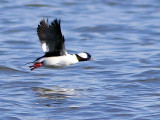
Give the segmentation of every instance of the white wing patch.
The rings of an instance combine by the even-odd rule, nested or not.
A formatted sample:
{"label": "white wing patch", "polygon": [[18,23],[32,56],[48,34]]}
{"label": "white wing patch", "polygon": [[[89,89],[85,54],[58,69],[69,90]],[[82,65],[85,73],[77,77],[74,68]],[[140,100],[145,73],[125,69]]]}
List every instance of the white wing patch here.
{"label": "white wing patch", "polygon": [[47,47],[46,43],[42,43],[42,49],[44,52],[48,52],[48,45]]}

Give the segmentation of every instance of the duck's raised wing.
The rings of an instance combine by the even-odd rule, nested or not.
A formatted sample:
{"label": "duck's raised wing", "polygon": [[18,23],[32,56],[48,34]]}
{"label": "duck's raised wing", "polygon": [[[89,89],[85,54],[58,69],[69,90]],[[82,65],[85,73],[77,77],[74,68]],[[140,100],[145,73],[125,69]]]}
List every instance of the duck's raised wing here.
{"label": "duck's raised wing", "polygon": [[46,34],[49,28],[48,22],[48,18],[45,22],[45,19],[42,19],[40,22],[40,23],[37,28],[37,34],[41,43],[43,51],[46,52],[48,52],[48,48],[46,44]]}
{"label": "duck's raised wing", "polygon": [[46,37],[46,45],[47,45],[49,50],[47,54],[46,52],[46,57],[47,55],[52,56],[62,56],[67,54],[67,52],[65,48],[65,39],[63,35],[62,34],[61,29],[60,20],[55,19],[52,23],[51,21],[51,25],[49,25],[49,29],[47,30]]}

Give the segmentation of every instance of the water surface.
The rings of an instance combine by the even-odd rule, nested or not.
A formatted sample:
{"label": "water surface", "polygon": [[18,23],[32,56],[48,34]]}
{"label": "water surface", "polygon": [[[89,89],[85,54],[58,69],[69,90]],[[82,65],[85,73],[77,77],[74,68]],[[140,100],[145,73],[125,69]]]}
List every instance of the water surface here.
{"label": "water surface", "polygon": [[[0,7],[0,74],[0,120],[159,120],[160,116],[160,62],[160,39],[160,6],[159,8],[160,1],[156,0],[147,0],[143,1],[135,0],[126,0],[122,1],[116,0],[71,0],[57,1],[47,0],[49,1],[19,0],[14,1],[8,0],[0,0]],[[59,18],[62,20],[62,31],[66,40],[66,47],[69,53],[73,54],[85,51],[89,52],[97,61],[84,62],[61,69],[50,69],[42,68],[31,72],[25,63],[30,62],[43,55],[43,53],[37,36],[36,29],[39,22],[42,18],[49,18],[50,21]]]}

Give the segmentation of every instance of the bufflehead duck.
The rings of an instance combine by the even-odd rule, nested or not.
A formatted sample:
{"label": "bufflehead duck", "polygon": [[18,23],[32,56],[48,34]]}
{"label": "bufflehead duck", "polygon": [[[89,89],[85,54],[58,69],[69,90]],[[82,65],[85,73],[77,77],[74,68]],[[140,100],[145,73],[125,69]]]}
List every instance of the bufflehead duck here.
{"label": "bufflehead duck", "polygon": [[33,70],[39,68],[43,66],[43,67],[47,67],[58,68],[68,66],[79,62],[84,61],[92,60],[92,58],[90,54],[86,52],[84,52],[76,54],[68,54],[65,48],[65,39],[63,35],[62,35],[60,22],[62,21],[56,19],[49,24],[48,25],[48,20],[42,19],[40,22],[40,23],[37,28],[37,32],[40,42],[42,46],[42,48],[45,53],[45,55],[36,59],[35,61],[29,63],[33,63],[35,65],[29,66],[31,70]]}

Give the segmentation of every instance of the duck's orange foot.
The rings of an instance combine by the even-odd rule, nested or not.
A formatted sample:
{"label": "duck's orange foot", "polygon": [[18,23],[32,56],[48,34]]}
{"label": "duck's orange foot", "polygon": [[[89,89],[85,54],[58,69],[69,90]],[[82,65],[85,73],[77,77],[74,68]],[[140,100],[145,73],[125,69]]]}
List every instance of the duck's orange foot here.
{"label": "duck's orange foot", "polygon": [[32,68],[30,69],[31,71],[35,69],[39,68],[43,65],[41,61],[40,63],[36,63],[33,65],[28,67]]}

